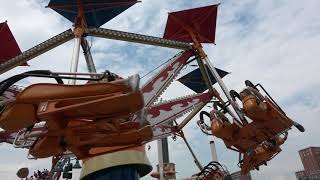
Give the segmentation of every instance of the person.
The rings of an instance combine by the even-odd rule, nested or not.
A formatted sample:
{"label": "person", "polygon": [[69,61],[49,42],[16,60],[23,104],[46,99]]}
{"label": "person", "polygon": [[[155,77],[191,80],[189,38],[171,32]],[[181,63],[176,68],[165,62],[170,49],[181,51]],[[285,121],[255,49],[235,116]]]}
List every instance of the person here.
{"label": "person", "polygon": [[38,178],[38,176],[36,172],[34,172],[34,177],[37,178]]}
{"label": "person", "polygon": [[39,169],[37,172],[37,173],[39,180],[42,176],[40,175],[42,175]]}

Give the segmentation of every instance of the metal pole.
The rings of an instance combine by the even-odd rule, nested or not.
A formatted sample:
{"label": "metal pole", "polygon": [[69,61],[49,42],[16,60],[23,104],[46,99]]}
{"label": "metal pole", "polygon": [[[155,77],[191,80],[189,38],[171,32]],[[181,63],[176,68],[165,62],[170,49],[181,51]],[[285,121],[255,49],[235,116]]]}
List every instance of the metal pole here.
{"label": "metal pole", "polygon": [[[217,81],[227,98],[230,103],[239,117],[242,122],[245,122],[243,114],[241,113],[239,108],[236,102],[232,100],[231,95],[230,97],[229,91],[223,82],[221,78],[215,69],[213,64],[209,60],[207,57],[203,59],[204,60],[208,66],[209,70],[210,70],[214,77]],[[231,110],[230,113],[232,113]]]}
{"label": "metal pole", "polygon": [[167,39],[156,37],[139,34],[132,33],[108,29],[98,28],[88,28],[87,31],[88,35],[98,37],[123,41],[145,44],[163,47],[173,48],[178,49],[184,49],[184,50],[192,48],[190,44],[185,42]]}
{"label": "metal pole", "polygon": [[[91,73],[96,73],[96,70],[93,60],[88,42],[85,38],[82,38],[81,44],[87,65],[88,71]],[[95,77],[93,74],[92,77]]]}
{"label": "metal pole", "polygon": [[168,140],[167,138],[163,138],[161,139],[162,145],[162,149],[163,159],[163,163],[169,163],[169,155],[168,144]]}
{"label": "metal pole", "polygon": [[[199,66],[200,71],[205,82],[210,92],[214,93],[216,98],[223,103],[223,99],[219,96],[217,91],[212,87],[212,83],[209,77],[210,77],[207,71],[207,69],[202,60],[202,59],[197,58],[197,62]],[[216,75],[213,73],[212,73],[215,78],[216,79],[220,78],[221,82],[223,82],[222,81],[219,75],[216,71],[214,67],[213,68],[216,73]],[[230,114],[230,115],[236,119],[238,118],[233,114],[233,112],[227,107],[226,107]],[[211,70],[210,67],[209,63],[208,66],[209,70]],[[227,93],[228,95],[230,94],[228,93]],[[205,57],[204,59],[206,59]],[[241,117],[240,115],[239,117]],[[219,78],[216,78],[217,77]]]}
{"label": "metal pole", "polygon": [[[80,51],[81,37],[75,37],[74,40],[75,40],[74,43],[73,55],[72,55],[70,71],[72,73],[76,73],[78,68],[79,54]],[[70,79],[68,84],[73,85],[77,84],[76,83],[76,80],[74,79]],[[69,77],[76,77],[76,75],[72,75]]]}
{"label": "metal pole", "polygon": [[[162,161],[161,159],[162,165],[161,163],[162,171],[163,171],[161,174],[160,172],[160,176],[162,174],[164,176],[164,164],[168,164],[169,162],[169,155],[168,144],[168,140],[165,136],[165,138],[160,139],[161,145],[161,149]],[[163,179],[167,179],[168,178],[163,177]],[[160,161],[159,164],[160,165]],[[160,170],[160,166],[159,167]]]}
{"label": "metal pole", "polygon": [[191,147],[185,137],[182,131],[182,136],[181,136],[188,148],[190,152],[194,159],[194,161],[196,165],[199,169],[201,172],[203,169],[203,167],[200,162],[195,155],[192,149],[191,148]]}
{"label": "metal pole", "polygon": [[218,162],[217,152],[216,151],[215,142],[212,140],[210,140],[210,145],[212,157],[212,160]]}
{"label": "metal pole", "polygon": [[163,165],[163,157],[162,144],[162,140],[160,139],[161,140],[157,140],[158,154],[158,163],[160,178],[160,180],[164,180],[164,176],[163,172],[164,174]]}
{"label": "metal pole", "polygon": [[205,66],[202,60],[200,59],[202,58],[197,58],[197,62],[199,66],[200,71],[205,82],[209,90],[209,92],[214,92],[212,85],[212,83],[209,77],[209,75]]}
{"label": "metal pole", "polygon": [[200,103],[202,104],[198,104],[190,114],[178,125],[178,132],[180,129],[181,131],[183,127],[191,120],[192,120],[193,117],[207,104],[205,103]]}
{"label": "metal pole", "polygon": [[57,75],[70,75],[85,76],[102,76],[105,74],[101,73],[79,73],[75,72],[77,73],[65,72],[52,72],[52,74]]}

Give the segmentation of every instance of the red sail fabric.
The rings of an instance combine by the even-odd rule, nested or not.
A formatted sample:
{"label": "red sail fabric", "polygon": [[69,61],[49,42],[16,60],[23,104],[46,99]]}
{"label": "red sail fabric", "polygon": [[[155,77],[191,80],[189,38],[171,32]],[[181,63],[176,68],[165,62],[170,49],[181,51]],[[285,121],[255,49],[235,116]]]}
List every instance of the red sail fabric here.
{"label": "red sail fabric", "polygon": [[218,4],[209,6],[192,9],[175,12],[169,13],[165,31],[164,38],[168,39],[181,41],[186,42],[193,42],[190,33],[190,31],[197,36],[197,40],[201,43],[215,43],[215,36],[216,24]]}
{"label": "red sail fabric", "polygon": [[[21,54],[21,51],[15,39],[8,26],[6,22],[2,22],[4,23],[0,23],[0,64],[5,62],[10,59],[13,58],[18,55]],[[27,66],[29,64],[25,63],[24,62],[23,66]]]}

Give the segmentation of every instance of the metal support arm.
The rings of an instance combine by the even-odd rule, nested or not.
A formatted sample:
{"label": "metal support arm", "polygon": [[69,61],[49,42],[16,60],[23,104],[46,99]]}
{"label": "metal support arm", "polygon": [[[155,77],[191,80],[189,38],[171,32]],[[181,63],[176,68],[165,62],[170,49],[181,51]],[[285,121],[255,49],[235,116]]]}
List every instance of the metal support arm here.
{"label": "metal support arm", "polygon": [[214,93],[213,86],[212,88],[212,83],[209,77],[209,75],[205,66],[202,60],[200,59],[202,58],[197,58],[197,62],[199,66],[200,71],[202,75],[203,79],[205,82],[208,88],[211,93]]}
{"label": "metal support arm", "polygon": [[[239,107],[235,101],[233,101],[229,93],[229,91],[223,82],[217,71],[215,70],[214,65],[210,62],[208,58],[204,58],[204,60],[208,66],[209,69],[218,83],[221,88],[226,96],[231,105],[239,117],[242,122],[246,122],[246,121],[242,112],[241,112]],[[230,110],[229,112],[232,116],[235,116],[230,113],[232,113]]]}
{"label": "metal support arm", "polygon": [[110,39],[118,40],[144,44],[159,46],[164,47],[180,49],[190,49],[192,48],[190,44],[185,42],[178,41],[166,39],[150,36],[132,33],[108,29],[98,28],[89,28],[87,31],[88,34],[92,36],[105,38]]}
{"label": "metal support arm", "polygon": [[[87,65],[87,66],[89,73],[96,73],[96,70],[93,60],[91,53],[90,47],[87,40],[84,38],[82,38],[81,43],[81,47],[82,47],[85,58]],[[92,77],[94,77],[93,75]]]}
{"label": "metal support arm", "polygon": [[36,57],[60,45],[70,40],[74,37],[73,33],[71,29],[69,29],[35,46],[25,51],[19,55],[1,64],[0,65],[0,74],[2,74]]}
{"label": "metal support arm", "polygon": [[192,120],[193,117],[207,104],[204,102],[200,104],[184,119],[178,126],[178,131],[182,130],[183,127],[191,120]]}

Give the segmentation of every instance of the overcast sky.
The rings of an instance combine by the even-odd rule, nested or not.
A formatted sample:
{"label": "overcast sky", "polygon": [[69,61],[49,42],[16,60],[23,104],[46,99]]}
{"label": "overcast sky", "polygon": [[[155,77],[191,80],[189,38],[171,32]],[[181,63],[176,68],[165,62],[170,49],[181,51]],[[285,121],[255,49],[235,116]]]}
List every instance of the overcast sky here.
{"label": "overcast sky", "polygon": [[[226,84],[230,89],[241,90],[244,86],[244,80],[249,79],[253,82],[262,84],[287,113],[288,116],[304,125],[306,129],[306,133],[301,133],[294,129],[290,131],[288,140],[282,147],[283,151],[266,166],[261,167],[259,171],[252,171],[252,177],[257,180],[288,180],[295,179],[294,172],[303,168],[297,152],[300,149],[311,146],[319,146],[319,133],[320,97],[319,93],[320,87],[320,49],[320,18],[319,13],[320,1],[316,0],[299,1],[295,0],[267,0],[261,1],[247,0],[235,1],[182,0],[178,1],[168,0],[143,0],[103,26],[107,28],[162,37],[168,12],[221,3],[219,7],[216,38],[216,45],[205,45],[205,49],[211,61],[218,67],[232,73],[224,79]],[[72,23],[66,20],[50,9],[44,8],[48,1],[44,0],[21,0],[17,1],[1,1],[0,12],[0,22],[7,21],[20,46],[23,51],[71,27]],[[125,77],[137,73],[143,75],[180,51],[171,49],[113,41],[104,39],[88,38],[92,45],[93,58],[99,72],[108,69]],[[69,71],[73,42],[71,41],[47,53],[29,61],[30,67],[19,67],[0,76],[0,80],[18,73],[35,69],[49,69],[53,71]],[[0,148],[0,179],[16,179],[15,174],[19,167],[28,166],[32,170],[50,167],[50,160],[26,160],[27,151],[15,149],[11,146],[2,144]],[[176,164],[178,178],[190,176],[198,171],[184,143],[180,139],[176,141],[169,140],[170,160]],[[195,118],[185,129],[186,136],[204,166],[211,160],[207,136],[203,135],[197,126]],[[237,166],[237,153],[227,150],[221,140],[215,139],[216,143],[219,161],[227,166],[231,172],[239,170]],[[191,94],[192,92],[175,81],[162,97],[168,99],[183,95]],[[154,167],[157,163],[157,145],[152,141],[148,156]],[[79,71],[87,72],[83,55],[81,57]],[[25,85],[39,81],[33,78],[21,84]],[[76,171],[74,180],[78,176]]]}

